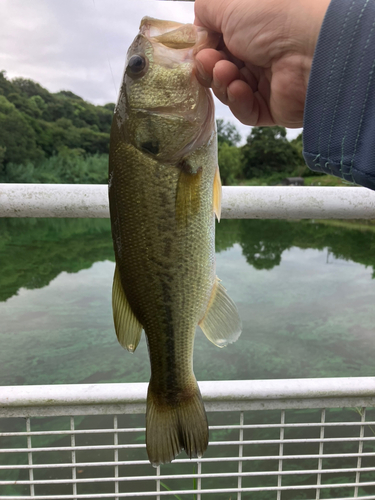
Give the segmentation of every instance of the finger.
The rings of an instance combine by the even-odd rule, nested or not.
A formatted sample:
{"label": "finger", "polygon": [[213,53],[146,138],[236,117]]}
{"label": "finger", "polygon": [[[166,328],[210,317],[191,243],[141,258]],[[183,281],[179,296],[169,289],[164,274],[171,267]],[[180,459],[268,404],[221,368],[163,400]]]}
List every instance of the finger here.
{"label": "finger", "polygon": [[244,67],[245,62],[241,60],[234,56],[224,44],[221,48],[221,45],[220,48],[226,56],[226,60],[227,59],[232,62],[240,69],[243,67]]}
{"label": "finger", "polygon": [[213,70],[216,64],[225,57],[224,53],[213,49],[203,49],[197,54],[195,58],[196,66],[196,75],[198,80],[203,86],[207,87],[211,87],[212,80],[213,76]]}
{"label": "finger", "polygon": [[252,70],[249,69],[249,67],[245,66],[244,67],[240,69],[240,71],[243,77],[242,79],[247,82],[253,91],[254,92],[258,91],[259,85],[259,71],[256,70],[256,67]]}
{"label": "finger", "polygon": [[227,87],[232,81],[237,80],[242,80],[248,83],[253,92],[257,92],[259,85],[258,80],[260,76],[258,69],[254,66],[251,70],[248,66],[241,67],[239,70],[237,64],[230,61],[218,61],[215,66],[214,71],[215,79],[214,77],[213,83],[216,87],[220,88]]}
{"label": "finger", "polygon": [[249,84],[241,80],[233,80],[227,88],[228,104],[234,116],[245,125],[256,126],[265,126],[274,125],[274,122],[268,108],[267,104],[258,91],[254,93]]}
{"label": "finger", "polygon": [[242,76],[240,71],[235,64],[229,61],[223,60],[219,60],[215,65],[213,72],[212,90],[218,99],[225,104],[228,104],[227,88],[230,83],[235,80],[242,79]]}

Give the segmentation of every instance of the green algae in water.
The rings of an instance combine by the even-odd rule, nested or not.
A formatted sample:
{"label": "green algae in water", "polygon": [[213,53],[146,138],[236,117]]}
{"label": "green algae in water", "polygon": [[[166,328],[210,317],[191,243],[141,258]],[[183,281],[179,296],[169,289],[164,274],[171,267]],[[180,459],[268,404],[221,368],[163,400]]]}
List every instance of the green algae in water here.
{"label": "green algae in water", "polygon": [[[375,232],[353,227],[334,227],[309,221],[278,221],[224,220],[217,227],[217,272],[239,309],[244,328],[240,340],[224,349],[215,348],[198,330],[194,358],[194,367],[198,380],[285,378],[345,376],[373,376],[374,370],[375,283],[373,279],[375,262]],[[134,355],[122,350],[114,334],[111,306],[111,291],[114,262],[109,220],[41,219],[1,219],[0,226],[3,236],[0,247],[1,274],[0,279],[0,341],[0,385],[74,383],[125,382],[146,382],[151,374],[144,337]]]}

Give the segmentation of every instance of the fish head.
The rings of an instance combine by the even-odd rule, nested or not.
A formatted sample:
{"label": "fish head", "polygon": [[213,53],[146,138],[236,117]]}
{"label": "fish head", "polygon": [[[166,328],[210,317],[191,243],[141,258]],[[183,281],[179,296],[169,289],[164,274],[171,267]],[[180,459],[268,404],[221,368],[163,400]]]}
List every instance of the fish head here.
{"label": "fish head", "polygon": [[118,104],[115,111],[116,122],[125,135],[126,140],[138,149],[152,155],[162,161],[173,162],[177,161],[193,150],[206,143],[215,132],[214,107],[211,91],[200,85],[196,77],[195,54],[203,48],[216,47],[219,41],[219,35],[191,24],[183,24],[146,17],[141,20],[139,32],[129,49]]}

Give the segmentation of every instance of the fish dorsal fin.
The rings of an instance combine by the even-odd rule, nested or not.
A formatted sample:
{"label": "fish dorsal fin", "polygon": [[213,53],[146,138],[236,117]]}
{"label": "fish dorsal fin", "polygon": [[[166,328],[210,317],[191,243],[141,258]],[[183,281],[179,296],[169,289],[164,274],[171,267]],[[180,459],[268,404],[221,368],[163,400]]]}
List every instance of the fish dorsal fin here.
{"label": "fish dorsal fin", "polygon": [[112,292],[112,301],[113,315],[116,333],[119,343],[126,349],[131,352],[134,352],[141,338],[142,326],[136,318],[130,307],[126,297],[121,283],[120,276],[117,265],[116,266],[114,276]]}
{"label": "fish dorsal fin", "polygon": [[213,192],[213,205],[214,213],[215,213],[218,220],[220,223],[221,213],[221,207],[222,191],[222,187],[219,169],[218,165],[216,168],[214,179]]}
{"label": "fish dorsal fin", "polygon": [[180,169],[179,179],[178,179],[176,195],[176,219],[179,226],[186,227],[188,224],[189,219],[198,214],[201,206],[201,192],[202,172],[202,168],[199,168],[194,172],[191,165],[187,161],[183,160],[178,166]]}
{"label": "fish dorsal fin", "polygon": [[199,322],[199,326],[210,341],[219,347],[225,347],[227,344],[235,342],[240,336],[242,329],[242,324],[238,312],[237,307],[227,294],[226,290],[221,284],[218,278],[216,278],[207,310],[203,319]]}

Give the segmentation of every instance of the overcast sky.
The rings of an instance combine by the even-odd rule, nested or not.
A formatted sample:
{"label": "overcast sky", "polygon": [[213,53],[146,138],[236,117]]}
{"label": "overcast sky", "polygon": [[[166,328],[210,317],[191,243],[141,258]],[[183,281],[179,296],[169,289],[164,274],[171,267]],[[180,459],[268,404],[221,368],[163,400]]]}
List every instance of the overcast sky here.
{"label": "overcast sky", "polygon": [[[68,90],[95,104],[104,104],[108,102],[116,102],[119,85],[122,77],[127,49],[136,35],[141,18],[146,15],[157,18],[175,20],[181,22],[194,22],[194,6],[193,2],[145,0],[0,0],[0,70],[5,70],[9,78],[22,77],[33,79],[52,92]],[[251,129],[239,123],[231,114],[228,108],[216,100],[216,117],[234,122],[245,139]],[[301,129],[288,131],[289,139],[297,136]]]}

